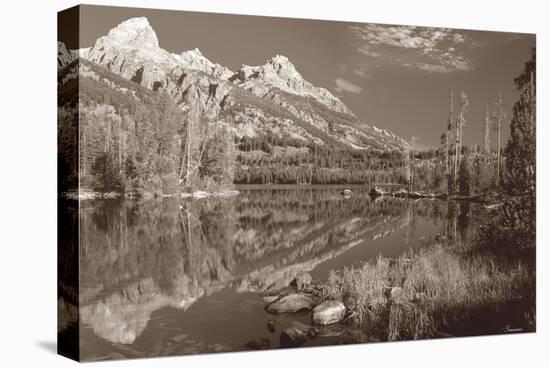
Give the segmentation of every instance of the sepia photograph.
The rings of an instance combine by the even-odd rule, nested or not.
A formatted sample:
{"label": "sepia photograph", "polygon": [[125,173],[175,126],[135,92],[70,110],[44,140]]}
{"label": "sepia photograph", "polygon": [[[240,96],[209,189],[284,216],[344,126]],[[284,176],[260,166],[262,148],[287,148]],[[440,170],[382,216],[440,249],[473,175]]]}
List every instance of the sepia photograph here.
{"label": "sepia photograph", "polygon": [[536,34],[434,27],[87,5],[80,5],[57,13],[57,272],[58,353],[81,362],[165,356],[529,333],[536,332]]}

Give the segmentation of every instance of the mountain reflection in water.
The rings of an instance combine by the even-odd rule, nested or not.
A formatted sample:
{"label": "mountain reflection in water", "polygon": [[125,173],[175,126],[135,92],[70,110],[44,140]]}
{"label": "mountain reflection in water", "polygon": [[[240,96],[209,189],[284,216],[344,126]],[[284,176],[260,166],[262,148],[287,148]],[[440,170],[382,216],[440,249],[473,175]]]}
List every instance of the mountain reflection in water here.
{"label": "mountain reflection in water", "polygon": [[[381,253],[386,256],[397,256],[411,246],[420,246],[439,232],[459,236],[468,236],[469,207],[433,200],[370,199],[367,188],[355,189],[353,198],[345,199],[338,188],[296,187],[240,188],[241,194],[235,197],[194,200],[169,199],[141,201],[119,200],[83,201],[80,208],[80,272],[79,311],[82,359],[95,359],[193,353],[244,349],[245,341],[266,336],[264,304],[256,292],[282,278],[292,279],[300,271],[309,271],[315,280],[324,280],[330,271],[371,259]],[[70,307],[69,297],[59,299]],[[277,337],[266,335],[276,344]],[[74,210],[65,215],[78,215]]]}

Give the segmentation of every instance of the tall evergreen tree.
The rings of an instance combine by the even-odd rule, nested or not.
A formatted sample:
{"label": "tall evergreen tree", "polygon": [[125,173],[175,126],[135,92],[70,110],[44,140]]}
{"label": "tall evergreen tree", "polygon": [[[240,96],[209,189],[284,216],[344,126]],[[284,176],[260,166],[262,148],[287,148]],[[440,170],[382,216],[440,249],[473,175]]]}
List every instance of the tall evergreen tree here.
{"label": "tall evergreen tree", "polygon": [[534,49],[530,60],[526,63],[523,71],[515,80],[520,96],[513,108],[513,113],[510,125],[510,137],[504,152],[506,169],[503,178],[503,206],[491,223],[482,232],[482,239],[487,243],[500,246],[505,246],[511,250],[534,247],[536,240],[536,146],[536,55]]}
{"label": "tall evergreen tree", "polygon": [[519,234],[515,245],[522,246],[534,246],[535,242],[536,202],[536,53],[533,49],[531,59],[527,62],[521,75],[515,81],[521,96],[513,108],[513,114],[510,126],[510,137],[505,151],[506,167],[504,188],[508,196],[504,204],[502,221],[506,226],[516,229]]}

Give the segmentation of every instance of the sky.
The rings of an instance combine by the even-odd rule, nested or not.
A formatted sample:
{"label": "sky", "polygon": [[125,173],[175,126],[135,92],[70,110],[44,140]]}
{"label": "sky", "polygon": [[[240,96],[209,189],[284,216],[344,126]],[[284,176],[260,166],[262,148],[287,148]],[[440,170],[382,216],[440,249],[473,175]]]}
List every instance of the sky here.
{"label": "sky", "polygon": [[[464,137],[466,144],[482,144],[482,123],[486,107],[493,105],[501,91],[508,117],[518,96],[513,80],[521,72],[535,45],[535,35],[528,34],[479,31],[400,25],[389,25],[235,15],[114,7],[83,6],[80,15],[81,24],[79,43],[74,35],[62,38],[70,49],[93,46],[95,40],[123,21],[131,17],[146,16],[156,33],[161,47],[174,53],[197,48],[210,60],[236,70],[243,64],[259,66],[278,53],[287,56],[306,80],[329,91],[339,98],[365,123],[390,130],[408,140],[414,135],[418,147],[438,146],[449,115],[449,102],[451,90],[455,93],[455,112],[458,108],[459,94],[465,92],[469,100]],[[504,130],[504,140],[508,134],[508,122]],[[67,20],[60,16],[60,24],[65,24]]]}

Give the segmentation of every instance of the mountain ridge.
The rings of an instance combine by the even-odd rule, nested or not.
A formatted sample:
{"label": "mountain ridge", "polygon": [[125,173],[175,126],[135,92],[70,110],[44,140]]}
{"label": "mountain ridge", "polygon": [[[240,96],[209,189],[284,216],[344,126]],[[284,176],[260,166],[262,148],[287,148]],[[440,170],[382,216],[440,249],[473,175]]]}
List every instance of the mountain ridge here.
{"label": "mountain ridge", "polygon": [[[112,72],[154,91],[163,90],[172,96],[184,110],[189,108],[182,97],[190,86],[194,85],[198,92],[198,110],[210,120],[218,118],[222,112],[242,102],[234,98],[247,98],[248,107],[240,112],[242,119],[246,120],[244,126],[233,120],[231,124],[238,135],[254,135],[260,133],[274,133],[280,136],[289,135],[320,144],[338,141],[343,146],[353,149],[368,149],[384,151],[398,151],[406,149],[408,144],[394,133],[361,122],[345,104],[327,90],[314,85],[303,78],[294,65],[285,55],[275,55],[262,65],[256,66],[243,65],[235,72],[206,58],[198,48],[177,54],[171,53],[161,48],[155,32],[145,17],[127,19],[111,30],[106,35],[98,38],[93,46],[88,49],[68,51],[63,43],[58,42],[58,67],[63,68],[76,58],[83,58],[107,68]],[[261,111],[268,103],[271,110],[285,109],[289,114],[277,116]],[[318,140],[304,132],[304,124],[309,124],[316,132]],[[248,93],[257,96],[267,103],[254,103]],[[278,121],[271,126],[261,123],[274,118]],[[230,93],[236,87],[247,93]],[[331,140],[318,135],[331,136]],[[286,134],[284,129],[289,129],[290,133]]]}

